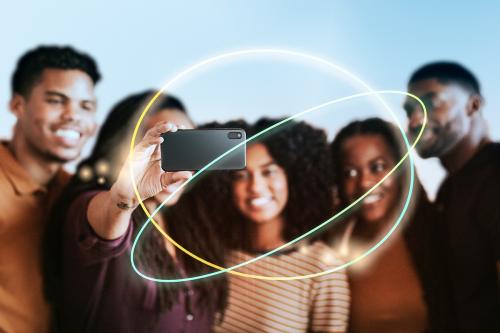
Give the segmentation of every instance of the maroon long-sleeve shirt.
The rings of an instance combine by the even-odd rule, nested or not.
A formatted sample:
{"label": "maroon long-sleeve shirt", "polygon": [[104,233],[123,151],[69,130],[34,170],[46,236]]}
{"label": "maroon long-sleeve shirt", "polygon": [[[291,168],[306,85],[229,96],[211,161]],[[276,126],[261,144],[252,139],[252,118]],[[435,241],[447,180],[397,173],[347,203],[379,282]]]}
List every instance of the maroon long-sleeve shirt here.
{"label": "maroon long-sleeve shirt", "polygon": [[179,294],[178,302],[169,310],[157,315],[155,305],[157,287],[155,283],[138,276],[132,269],[129,257],[132,243],[133,223],[131,223],[125,235],[115,240],[104,240],[95,233],[87,220],[86,213],[89,200],[99,192],[87,192],[77,198],[72,204],[67,214],[63,231],[63,286],[63,300],[60,325],[63,332],[90,332],[94,333],[107,332],[176,332],[197,333],[210,332],[214,313],[209,313],[196,306],[196,291],[189,287]]}

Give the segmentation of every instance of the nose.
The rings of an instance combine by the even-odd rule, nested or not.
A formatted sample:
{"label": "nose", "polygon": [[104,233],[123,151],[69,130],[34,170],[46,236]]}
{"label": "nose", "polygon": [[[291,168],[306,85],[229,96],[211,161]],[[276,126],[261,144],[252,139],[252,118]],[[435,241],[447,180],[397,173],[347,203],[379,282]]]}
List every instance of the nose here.
{"label": "nose", "polygon": [[62,118],[66,121],[68,122],[75,121],[77,120],[79,116],[78,117],[79,111],[79,106],[75,103],[70,103],[72,102],[65,104],[63,115],[62,113]]}
{"label": "nose", "polygon": [[424,118],[424,114],[420,107],[416,107],[410,115],[409,117],[409,121],[408,126],[411,132],[423,125]]}
{"label": "nose", "polygon": [[380,179],[374,175],[368,170],[364,170],[361,174],[359,178],[359,187],[363,193],[365,192],[374,186]]}
{"label": "nose", "polygon": [[265,186],[265,180],[263,176],[258,173],[252,175],[249,184],[249,188],[250,192],[255,193],[259,193]]}

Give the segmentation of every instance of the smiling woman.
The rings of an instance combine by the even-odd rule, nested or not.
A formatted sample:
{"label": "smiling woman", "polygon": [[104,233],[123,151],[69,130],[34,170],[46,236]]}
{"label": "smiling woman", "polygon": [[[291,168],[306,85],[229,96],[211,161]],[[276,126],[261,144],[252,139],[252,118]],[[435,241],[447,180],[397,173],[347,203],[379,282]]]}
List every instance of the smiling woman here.
{"label": "smiling woman", "polygon": [[[440,252],[434,234],[433,213],[425,193],[420,189],[415,207],[408,210],[405,229],[398,229],[391,237],[375,254],[352,266],[348,270],[352,299],[350,325],[350,332],[407,332],[420,333],[442,329],[438,324],[439,310],[435,306],[437,290],[443,290],[437,277],[439,268],[437,260]],[[331,146],[332,156],[335,163],[335,184],[338,194],[336,205],[341,208],[353,202],[380,181],[395,165],[402,155],[402,145],[398,140],[397,129],[389,123],[379,118],[371,118],[361,121],[354,121],[339,131]],[[335,245],[348,261],[365,251],[382,238],[392,226],[403,205],[402,195],[407,187],[407,168],[403,167],[371,192],[361,203],[357,205],[349,217],[340,223],[333,238]]]}
{"label": "smiling woman", "polygon": [[[250,260],[299,236],[332,215],[332,196],[329,184],[331,171],[326,136],[324,132],[303,122],[290,122],[286,125],[274,130],[247,144],[247,168],[232,173],[214,172],[206,176],[187,194],[186,200],[181,200],[176,211],[182,214],[179,218],[211,221],[217,227],[228,250],[226,268]],[[229,274],[229,296],[227,310],[214,327],[214,332],[346,332],[350,297],[345,271],[341,270],[334,273],[315,278],[290,281],[278,281],[250,279]],[[342,264],[336,253],[323,242],[315,237],[237,270],[242,273],[270,276],[295,276],[321,272]],[[250,127],[245,121],[234,121],[223,124],[213,123],[206,127],[243,128],[250,137],[277,123],[280,119],[262,119]]]}

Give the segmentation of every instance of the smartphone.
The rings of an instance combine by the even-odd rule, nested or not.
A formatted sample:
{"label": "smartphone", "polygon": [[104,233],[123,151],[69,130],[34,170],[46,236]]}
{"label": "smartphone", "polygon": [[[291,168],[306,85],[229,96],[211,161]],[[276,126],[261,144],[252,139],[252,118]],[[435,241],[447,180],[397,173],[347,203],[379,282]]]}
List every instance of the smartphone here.
{"label": "smartphone", "polygon": [[[164,140],[161,146],[161,153],[162,157],[161,166],[164,171],[197,171],[201,169],[218,157],[246,140],[246,134],[244,130],[236,128],[230,129],[219,129],[181,129],[175,132],[167,132],[161,135]],[[242,145],[209,167],[208,170],[237,170],[245,168],[246,164],[246,144]]]}

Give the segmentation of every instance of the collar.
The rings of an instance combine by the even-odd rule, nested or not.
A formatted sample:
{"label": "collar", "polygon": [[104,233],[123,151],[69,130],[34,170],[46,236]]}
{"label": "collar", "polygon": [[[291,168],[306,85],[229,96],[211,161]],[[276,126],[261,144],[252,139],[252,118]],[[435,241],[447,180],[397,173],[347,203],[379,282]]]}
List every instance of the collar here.
{"label": "collar", "polygon": [[[0,161],[2,161],[0,168],[4,173],[14,192],[18,195],[24,195],[37,193],[37,192],[45,194],[48,192],[48,188],[34,181],[27,171],[21,166],[7,147],[7,142],[3,141],[0,144]],[[57,186],[66,183],[70,176],[61,168],[54,177],[51,183]]]}

